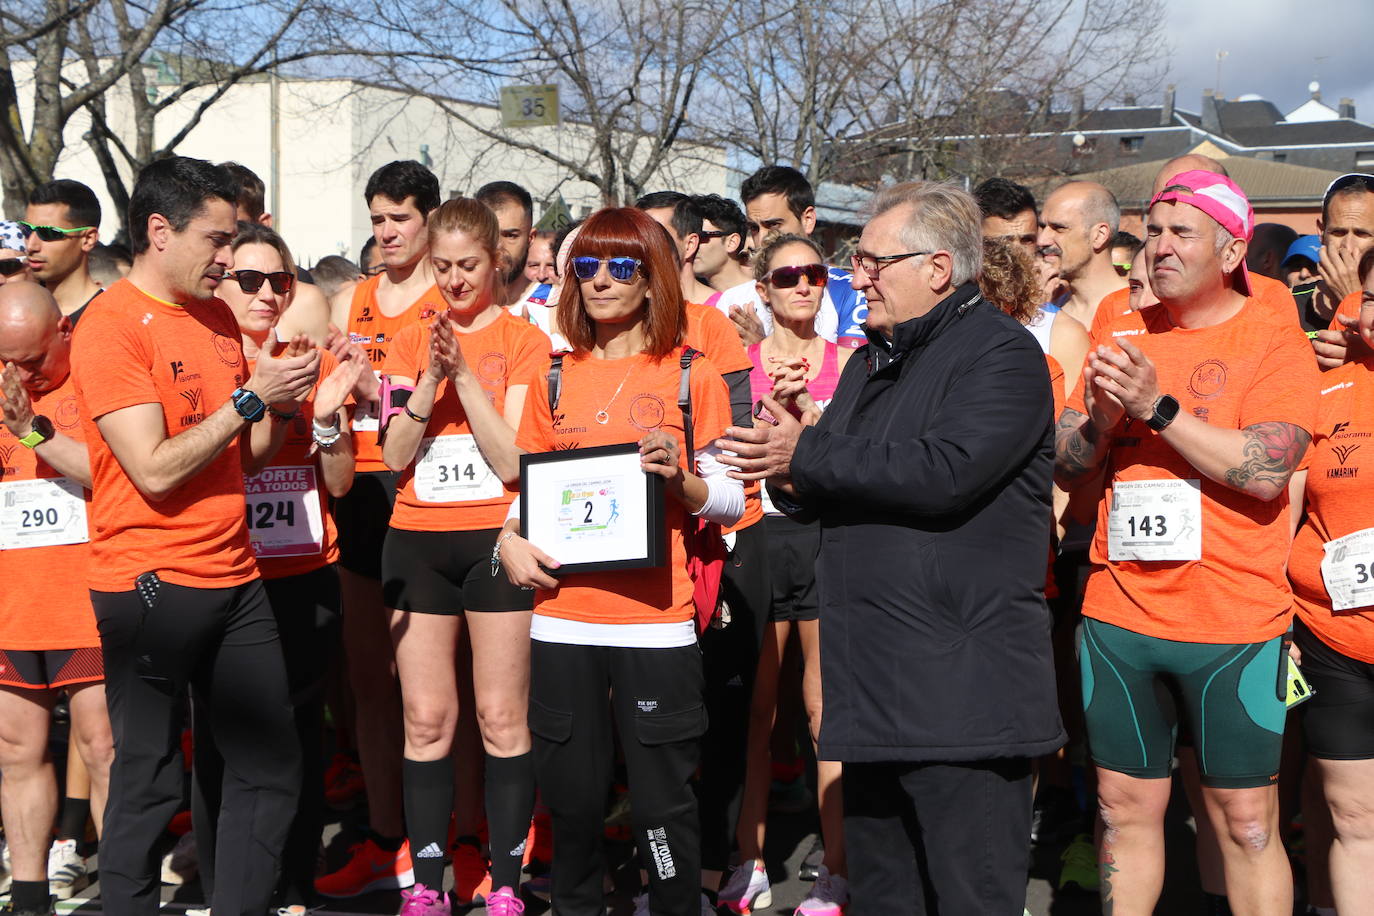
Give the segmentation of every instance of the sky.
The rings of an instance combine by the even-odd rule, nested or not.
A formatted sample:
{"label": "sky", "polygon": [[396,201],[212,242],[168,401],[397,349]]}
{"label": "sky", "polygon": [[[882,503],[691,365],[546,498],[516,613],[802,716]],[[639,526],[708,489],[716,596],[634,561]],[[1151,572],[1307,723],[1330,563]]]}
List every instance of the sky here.
{"label": "sky", "polygon": [[[1173,50],[1168,75],[1160,82],[1176,84],[1178,107],[1197,112],[1203,88],[1217,88],[1217,50],[1229,52],[1221,63],[1220,91],[1228,98],[1254,92],[1272,101],[1283,112],[1291,111],[1309,98],[1308,85],[1314,78],[1320,82],[1322,101],[1334,108],[1341,97],[1353,97],[1358,119],[1374,123],[1374,3],[1369,0],[1168,0],[1164,33]],[[1158,104],[1158,100],[1141,100],[1141,104]]]}

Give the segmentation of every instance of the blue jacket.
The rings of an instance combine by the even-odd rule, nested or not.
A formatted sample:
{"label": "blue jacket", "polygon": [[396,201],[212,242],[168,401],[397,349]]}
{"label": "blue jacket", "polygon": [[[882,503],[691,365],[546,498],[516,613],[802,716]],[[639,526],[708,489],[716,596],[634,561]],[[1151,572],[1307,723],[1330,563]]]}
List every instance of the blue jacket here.
{"label": "blue jacket", "polygon": [[802,432],[790,467],[800,516],[818,517],[823,531],[818,565],[824,712],[820,741],[821,757],[849,761],[961,761],[1044,754],[1062,745],[1047,610],[1043,595],[1052,524],[1052,395],[1044,354],[1024,328],[983,299],[974,283],[959,287],[928,313],[895,327],[891,344],[874,332],[845,367],[833,400],[818,425]]}

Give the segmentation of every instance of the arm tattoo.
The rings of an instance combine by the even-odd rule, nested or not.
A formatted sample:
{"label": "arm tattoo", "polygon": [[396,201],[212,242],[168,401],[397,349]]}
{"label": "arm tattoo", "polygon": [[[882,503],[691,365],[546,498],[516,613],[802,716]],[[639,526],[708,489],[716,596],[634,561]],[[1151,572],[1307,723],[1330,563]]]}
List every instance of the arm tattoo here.
{"label": "arm tattoo", "polygon": [[1067,407],[1060,416],[1055,428],[1056,480],[1062,484],[1073,482],[1095,470],[1103,457],[1100,434],[1087,416]]}
{"label": "arm tattoo", "polygon": [[1298,426],[1280,422],[1265,422],[1244,428],[1243,459],[1238,467],[1233,467],[1226,472],[1226,483],[1235,489],[1269,500],[1274,498],[1287,486],[1288,480],[1303,456],[1310,441],[1310,435]]}

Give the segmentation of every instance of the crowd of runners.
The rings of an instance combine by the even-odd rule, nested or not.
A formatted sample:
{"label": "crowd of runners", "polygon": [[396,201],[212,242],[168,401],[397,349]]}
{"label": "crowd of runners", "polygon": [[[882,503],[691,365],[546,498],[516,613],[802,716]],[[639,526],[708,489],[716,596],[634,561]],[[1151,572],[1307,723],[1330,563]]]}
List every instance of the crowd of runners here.
{"label": "crowd of runners", "polygon": [[[303,269],[264,211],[263,182],[241,165],[172,157],[144,168],[130,196],[128,247],[100,244],[101,206],[89,187],[63,178],[37,187],[21,221],[0,222],[0,789],[9,913],[44,916],[87,884],[97,841],[101,905],[112,916],[149,916],[194,862],[211,913],[256,915],[398,888],[401,916],[441,916],[475,905],[508,916],[539,894],[564,916],[605,913],[607,811],[625,806],[644,881],[635,912],[653,916],[762,912],[773,904],[765,855],[769,808],[817,809],[821,840],[803,868],[813,886],[795,916],[887,916],[895,912],[1021,914],[1031,844],[1063,849],[1060,889],[1095,895],[1116,915],[1153,913],[1165,880],[1164,817],[1177,771],[1196,825],[1203,912],[1288,916],[1297,892],[1315,914],[1374,914],[1374,516],[1359,477],[1374,428],[1374,175],[1345,175],[1328,188],[1314,236],[1256,220],[1245,193],[1215,160],[1189,154],[1159,171],[1141,239],[1120,231],[1121,209],[1105,186],[1071,180],[1040,201],[1014,181],[903,184],[880,194],[853,257],[840,266],[817,240],[813,189],[796,169],[768,165],[745,179],[735,200],[663,190],[551,233],[534,230],[531,195],[508,180],[444,201],[435,175],[417,161],[387,163],[365,185],[373,232],[356,263],[335,255]],[[634,569],[562,571],[557,548],[529,541],[521,456],[626,444],[662,486],[663,562]],[[323,866],[326,805],[365,795],[366,820],[343,861]],[[1025,421],[1016,429],[966,393],[1006,372],[1002,403]],[[70,723],[66,776],[58,780],[49,749],[55,709]],[[937,492],[911,493],[898,466],[926,463]],[[998,589],[961,605],[980,576]]]}

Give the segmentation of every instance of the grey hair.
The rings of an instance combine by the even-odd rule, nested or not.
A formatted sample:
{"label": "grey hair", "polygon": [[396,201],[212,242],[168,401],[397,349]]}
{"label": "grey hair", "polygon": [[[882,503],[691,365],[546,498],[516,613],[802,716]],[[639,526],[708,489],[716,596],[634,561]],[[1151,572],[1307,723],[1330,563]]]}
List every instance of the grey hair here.
{"label": "grey hair", "polygon": [[1215,255],[1220,256],[1228,244],[1237,237],[1219,223],[1214,220],[1216,233],[1214,245],[1214,251]]}
{"label": "grey hair", "polygon": [[871,216],[876,217],[899,206],[910,205],[912,209],[910,216],[900,229],[899,236],[904,246],[913,251],[948,251],[952,256],[951,285],[957,286],[977,278],[981,270],[982,250],[981,210],[973,197],[955,183],[931,181],[909,181],[881,189],[871,203]]}

